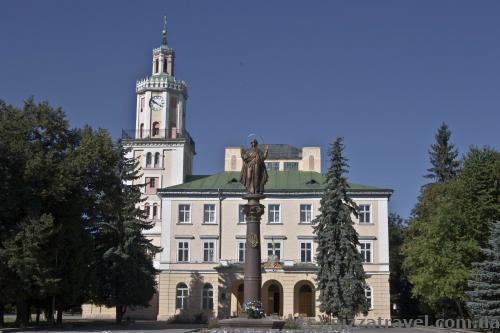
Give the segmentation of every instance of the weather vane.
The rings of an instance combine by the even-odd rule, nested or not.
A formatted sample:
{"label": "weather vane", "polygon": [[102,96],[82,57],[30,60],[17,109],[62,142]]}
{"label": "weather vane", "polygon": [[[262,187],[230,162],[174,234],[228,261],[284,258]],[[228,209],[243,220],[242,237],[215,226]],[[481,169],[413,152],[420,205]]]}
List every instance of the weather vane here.
{"label": "weather vane", "polygon": [[167,45],[167,17],[165,14],[164,19],[164,27],[162,33],[162,45]]}

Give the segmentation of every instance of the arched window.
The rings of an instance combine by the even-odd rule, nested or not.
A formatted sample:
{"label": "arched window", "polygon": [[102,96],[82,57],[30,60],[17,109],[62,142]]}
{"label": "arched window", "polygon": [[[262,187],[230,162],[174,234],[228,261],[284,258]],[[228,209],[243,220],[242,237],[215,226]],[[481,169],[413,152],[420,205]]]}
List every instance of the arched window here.
{"label": "arched window", "polygon": [[207,283],[206,283],[203,288],[202,293],[202,309],[207,310],[213,310],[213,288],[211,284]]}
{"label": "arched window", "polygon": [[163,72],[166,73],[167,73],[167,66],[168,62],[167,58],[164,58],[163,61]]}
{"label": "arched window", "polygon": [[365,295],[367,302],[369,310],[373,308],[373,291],[371,287],[370,286],[366,286],[365,291]]}
{"label": "arched window", "polygon": [[143,138],[144,126],[144,124],[142,123],[140,124],[139,137],[142,138]]}
{"label": "arched window", "polygon": [[154,122],[153,125],[153,136],[155,136],[159,135],[160,130],[160,126],[159,122]]}
{"label": "arched window", "polygon": [[150,206],[147,202],[144,206],[145,214],[147,219],[151,218],[150,217]]}
{"label": "arched window", "polygon": [[153,219],[157,219],[158,215],[158,205],[155,203],[154,202],[152,209],[153,215]]}
{"label": "arched window", "polygon": [[314,169],[314,163],[315,165],[314,157],[315,156],[311,155],[309,157],[309,170],[313,171]]}
{"label": "arched window", "polygon": [[156,59],[155,62],[155,73],[158,73],[159,71],[159,59]]}
{"label": "arched window", "polygon": [[156,152],[154,156],[154,167],[156,168],[160,167],[160,153],[158,152]]}
{"label": "arched window", "polygon": [[236,165],[237,161],[236,159],[236,155],[232,155],[231,158],[231,170],[236,170]]}
{"label": "arched window", "polygon": [[185,283],[178,283],[176,287],[176,309],[186,309],[189,292],[188,288]]}
{"label": "arched window", "polygon": [[152,162],[152,153],[150,152],[149,151],[146,155],[146,167],[150,167]]}

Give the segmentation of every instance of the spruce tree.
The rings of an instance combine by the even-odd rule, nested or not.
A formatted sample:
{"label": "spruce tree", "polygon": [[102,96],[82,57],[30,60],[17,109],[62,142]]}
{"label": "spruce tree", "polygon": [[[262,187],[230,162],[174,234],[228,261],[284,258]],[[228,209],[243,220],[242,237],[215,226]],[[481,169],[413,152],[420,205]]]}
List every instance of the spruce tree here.
{"label": "spruce tree", "polygon": [[344,147],[342,138],[338,138],[331,146],[329,153],[330,159],[330,165],[326,177],[326,185],[321,201],[320,213],[314,221],[314,230],[318,240],[317,259],[318,267],[317,280],[319,292],[320,311],[350,323],[358,313],[366,314],[368,309],[365,293],[366,284],[365,280],[366,276],[363,268],[361,256],[357,248],[359,244],[358,235],[354,227],[351,215],[357,216],[357,206],[347,194],[348,184],[345,175],[348,167],[347,159],[341,155]]}
{"label": "spruce tree", "polygon": [[[154,225],[145,219],[144,213],[138,205],[142,202],[140,189],[143,185],[139,185],[138,162],[125,156],[127,151],[119,144],[113,151],[110,165],[114,167],[111,171],[107,186],[100,195],[99,211],[97,215],[95,240],[96,244],[96,253],[94,302],[116,308],[116,322],[120,323],[127,309],[136,306],[148,306],[151,299],[156,290],[156,278],[157,271],[153,266],[153,259],[159,248],[153,245],[151,241],[144,236],[143,231],[151,229]],[[111,139],[103,137],[104,141],[99,144],[110,147]]]}
{"label": "spruce tree", "polygon": [[449,142],[451,133],[446,123],[443,122],[435,135],[436,143],[430,146],[429,155],[432,167],[427,170],[429,173],[424,177],[436,180],[438,182],[445,182],[455,178],[458,173],[460,165],[460,162],[456,159],[458,155],[458,151],[453,144]]}
{"label": "spruce tree", "polygon": [[468,285],[472,290],[467,292],[471,300],[467,302],[467,306],[473,318],[477,319],[484,318],[492,325],[495,325],[492,332],[500,332],[500,327],[497,326],[500,321],[500,221],[496,221],[492,226],[489,243],[490,246],[481,250],[485,256],[485,261],[473,264],[477,270],[472,276],[472,280],[469,281]]}

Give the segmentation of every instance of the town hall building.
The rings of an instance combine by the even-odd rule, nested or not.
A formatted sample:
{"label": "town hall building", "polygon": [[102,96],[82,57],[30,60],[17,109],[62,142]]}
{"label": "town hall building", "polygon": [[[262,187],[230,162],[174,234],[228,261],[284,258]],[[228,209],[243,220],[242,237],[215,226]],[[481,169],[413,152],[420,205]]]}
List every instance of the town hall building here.
{"label": "town hall building", "polygon": [[[155,227],[145,233],[161,250],[153,262],[158,271],[158,294],[151,300],[151,307],[129,311],[126,316],[170,321],[176,315],[191,317],[202,314],[224,319],[240,314],[243,301],[243,271],[246,245],[245,240],[245,217],[242,211],[244,188],[239,181],[242,164],[239,147],[226,147],[224,155],[224,170],[214,175],[192,175],[195,144],[187,129],[186,119],[188,92],[186,83],[174,77],[175,51],[167,45],[167,32],[164,28],[161,47],[153,49],[152,74],[136,83],[136,122],[133,130],[123,132],[123,144],[131,149],[129,155],[139,162],[142,177],[139,181],[146,184],[143,195],[145,200],[141,205]],[[321,149],[317,147],[295,147],[285,144],[269,144],[269,153],[266,162],[269,178],[265,188],[265,199],[260,202],[266,207],[261,223],[262,265],[262,302],[266,314],[287,317],[319,317],[320,313],[315,279],[317,268],[315,253],[317,245],[312,223],[319,210],[325,177],[321,173]],[[348,193],[360,208],[359,218],[352,217],[360,240],[359,250],[363,258],[368,287],[365,292],[371,308],[366,318],[390,318],[388,215],[388,202],[393,190],[351,183]],[[83,318],[109,318],[114,316],[115,310],[88,304],[83,306]]]}

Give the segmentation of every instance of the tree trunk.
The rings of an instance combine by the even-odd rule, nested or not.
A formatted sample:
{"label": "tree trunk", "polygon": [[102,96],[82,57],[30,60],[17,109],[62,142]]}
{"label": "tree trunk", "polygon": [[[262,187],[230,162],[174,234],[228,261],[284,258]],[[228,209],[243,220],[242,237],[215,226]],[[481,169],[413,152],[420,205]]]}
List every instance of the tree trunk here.
{"label": "tree trunk", "polygon": [[53,316],[52,310],[51,308],[47,308],[45,311],[45,317],[47,322],[49,323],[53,323],[53,318],[52,320]]}
{"label": "tree trunk", "polygon": [[30,315],[30,311],[29,306],[26,301],[18,301],[16,304],[17,315],[16,316],[16,326],[23,327],[27,327],[29,323]]}
{"label": "tree trunk", "polygon": [[57,319],[56,323],[59,325],[62,324],[62,318],[63,312],[62,308],[59,308],[57,311]]}
{"label": "tree trunk", "polygon": [[116,323],[119,324],[122,322],[124,311],[123,312],[123,307],[121,305],[117,305],[116,308]]}
{"label": "tree trunk", "polygon": [[37,308],[36,311],[36,324],[39,324],[40,316],[40,312],[41,312],[40,308]]}
{"label": "tree trunk", "polygon": [[4,325],[4,304],[0,304],[0,327],[3,327]]}
{"label": "tree trunk", "polygon": [[457,308],[460,318],[464,318],[464,314],[461,302],[460,301],[456,301],[456,304]]}

